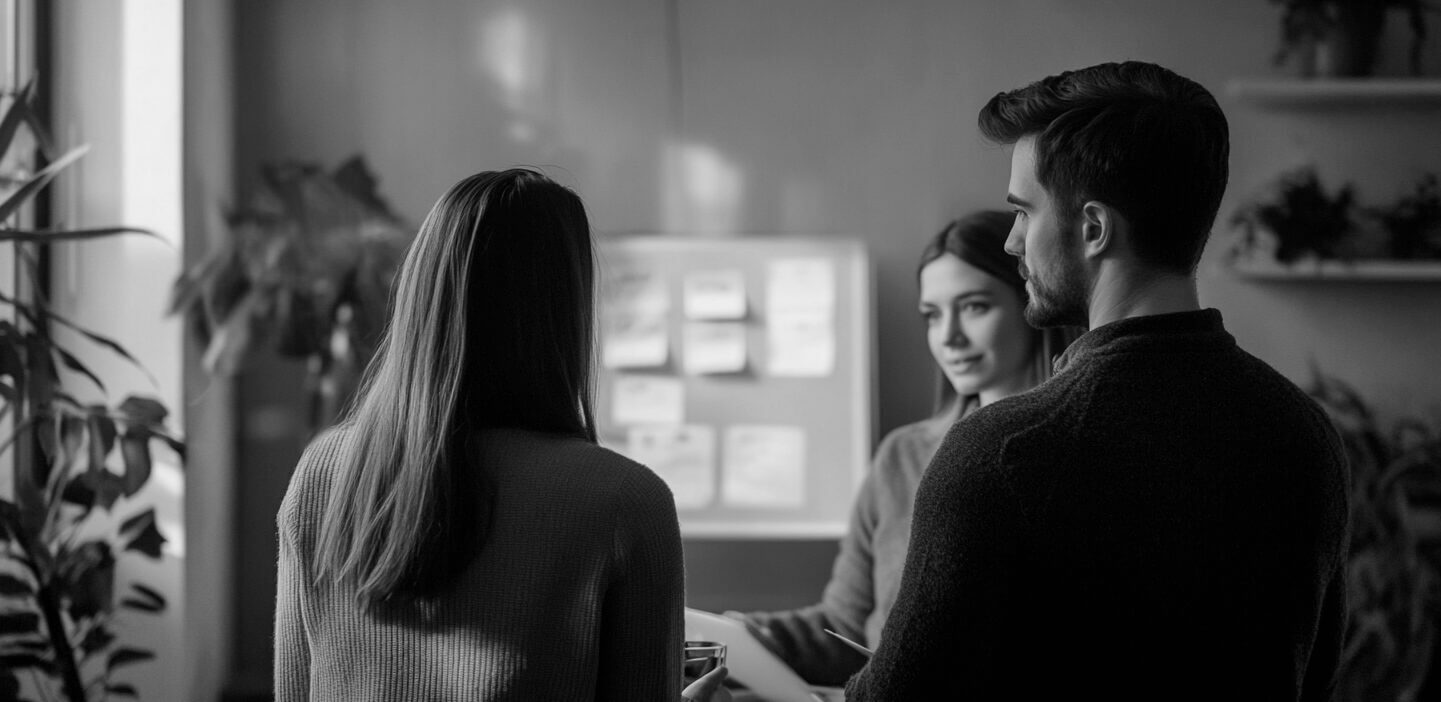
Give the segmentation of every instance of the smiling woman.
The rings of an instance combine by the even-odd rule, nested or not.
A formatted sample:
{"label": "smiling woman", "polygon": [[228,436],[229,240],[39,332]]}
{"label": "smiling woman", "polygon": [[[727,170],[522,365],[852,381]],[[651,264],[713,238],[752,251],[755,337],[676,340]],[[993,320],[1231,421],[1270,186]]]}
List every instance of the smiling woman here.
{"label": "smiling woman", "polygon": [[1029,300],[1016,261],[1002,248],[1014,222],[1010,212],[980,211],[950,223],[930,241],[920,257],[918,308],[926,325],[929,348],[942,373],[936,415],[894,430],[882,441],[852,511],[851,521],[820,603],[797,610],[741,614],[761,640],[811,684],[840,685],[866,662],[863,657],[826,632],[827,628],[869,646],[875,646],[897,595],[910,532],[912,506],[922,475],[946,433],[956,421],[977,408],[1029,390],[1050,377],[1051,362],[1075,336],[1073,329],[1036,330],[1028,326],[1023,315]]}

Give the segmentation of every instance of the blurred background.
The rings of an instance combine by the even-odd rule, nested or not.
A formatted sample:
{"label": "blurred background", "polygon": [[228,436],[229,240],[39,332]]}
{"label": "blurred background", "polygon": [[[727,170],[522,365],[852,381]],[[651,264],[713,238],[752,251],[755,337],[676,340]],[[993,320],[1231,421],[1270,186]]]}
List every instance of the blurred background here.
{"label": "blurred background", "polygon": [[[270,686],[276,509],[309,433],[332,417],[364,348],[366,290],[354,281],[376,273],[447,187],[471,172],[529,163],[579,191],[600,241],[650,233],[717,241],[747,236],[860,242],[868,258],[870,313],[864,444],[931,412],[937,378],[915,310],[916,262],[922,245],[949,220],[977,208],[1004,209],[1010,151],[979,136],[975,115],[991,96],[1064,70],[1129,59],[1159,62],[1214,92],[1232,125],[1231,181],[1197,279],[1203,304],[1219,308],[1239,344],[1306,388],[1322,373],[1354,390],[1381,435],[1412,421],[1418,436],[1441,433],[1441,206],[1427,174],[1441,171],[1441,13],[1400,1],[1383,11],[1374,59],[1359,78],[1320,30],[1292,20],[1311,3],[1252,0],[1012,0],[868,2],[864,0],[429,0],[401,3],[373,0],[3,0],[7,101],[37,75],[36,112],[57,148],[91,145],[21,217],[52,227],[134,225],[156,233],[50,244],[32,271],[55,310],[125,347],[154,378],[102,347],[79,352],[115,403],[132,391],[155,397],[171,410],[165,425],[186,443],[185,462],[158,448],[145,487],[120,497],[117,519],[151,506],[166,541],[157,558],[121,559],[117,587],[138,581],[165,600],[160,612],[133,607],[112,626],[119,637],[150,653],[114,672],[146,700],[266,699]],[[687,538],[688,605],[710,610],[795,608],[819,599],[840,534],[758,534]],[[313,224],[360,233],[274,256],[298,256],[289,275],[342,276],[323,310],[283,296],[282,311],[226,326],[243,293],[216,294],[215,270],[248,266],[246,242],[263,241],[269,227]],[[1400,641],[1412,658],[1429,663],[1436,600],[1426,598]],[[204,288],[183,308],[213,323],[199,335],[168,310],[176,280]],[[28,286],[24,252],[6,251],[4,286]],[[319,330],[310,339],[269,339],[255,320]],[[1413,9],[1431,30],[1414,43]],[[338,267],[309,269],[307,252]],[[1424,484],[1414,490],[1418,505],[1436,492]],[[1410,519],[1424,538],[1425,516]]]}

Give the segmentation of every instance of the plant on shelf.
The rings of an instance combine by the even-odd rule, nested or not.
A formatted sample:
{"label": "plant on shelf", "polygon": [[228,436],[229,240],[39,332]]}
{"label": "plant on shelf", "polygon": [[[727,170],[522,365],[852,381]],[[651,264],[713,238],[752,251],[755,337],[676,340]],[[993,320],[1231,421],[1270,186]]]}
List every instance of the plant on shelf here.
{"label": "plant on shelf", "polygon": [[1313,167],[1304,167],[1281,176],[1270,197],[1243,204],[1231,218],[1232,225],[1238,227],[1239,236],[1229,254],[1231,262],[1270,257],[1284,265],[1307,259],[1352,261],[1358,259],[1420,261],[1441,261],[1441,187],[1435,174],[1425,174],[1411,191],[1401,196],[1389,206],[1359,206],[1350,183],[1332,193],[1321,182]]}
{"label": "plant on shelf", "polygon": [[263,167],[261,187],[246,207],[229,215],[230,237],[213,253],[180,276],[174,284],[169,312],[185,316],[193,333],[205,347],[204,365],[211,373],[234,374],[257,348],[271,346],[282,356],[307,362],[308,429],[313,434],[334,418],[355,387],[384,326],[391,282],[411,233],[376,193],[376,180],[358,155],[328,174],[316,165],[292,162]]}
{"label": "plant on shelf", "polygon": [[1328,411],[1340,432],[1350,465],[1351,538],[1347,564],[1347,593],[1350,621],[1343,648],[1337,696],[1341,702],[1413,702],[1431,671],[1441,605],[1441,564],[1424,547],[1425,543],[1415,524],[1418,504],[1441,509],[1441,424],[1428,424],[1416,418],[1402,419],[1386,430],[1356,391],[1342,382],[1313,370],[1312,396]]}
{"label": "plant on shelf", "polygon": [[1389,207],[1369,208],[1367,213],[1379,220],[1389,234],[1388,251],[1392,258],[1404,260],[1424,259],[1441,260],[1441,191],[1436,174],[1428,172],[1420,181],[1413,192],[1403,195]]}
{"label": "plant on shelf", "polygon": [[1274,245],[1273,257],[1285,265],[1307,257],[1326,259],[1336,258],[1344,252],[1342,245],[1348,235],[1355,231],[1353,188],[1348,184],[1332,195],[1321,182],[1314,168],[1305,167],[1281,176],[1276,186],[1273,199],[1250,203],[1241,207],[1231,219],[1232,224],[1240,227],[1241,236],[1231,254],[1233,259],[1252,255],[1265,248],[1262,232],[1269,233]]}
{"label": "plant on shelf", "polygon": [[1282,7],[1281,28],[1281,44],[1272,60],[1279,66],[1293,55],[1301,59],[1303,76],[1364,77],[1372,74],[1387,14],[1392,9],[1405,9],[1412,34],[1408,68],[1418,76],[1421,70],[1421,54],[1426,34],[1425,13],[1438,10],[1424,0],[1269,0]]}
{"label": "plant on shelf", "polygon": [[0,436],[0,454],[13,469],[13,499],[0,499],[0,699],[20,699],[22,682],[53,700],[52,691],[69,702],[136,696],[135,687],[112,677],[121,667],[155,657],[152,652],[122,643],[117,633],[127,611],[153,615],[166,609],[165,597],[154,589],[137,582],[117,582],[117,563],[136,554],[159,560],[164,539],[157,526],[155,512],[126,501],[146,486],[153,469],[152,445],[163,444],[183,458],[183,445],[164,428],[167,410],[154,398],[129,396],[117,405],[81,402],[74,396],[73,380],[91,384],[104,394],[104,381],[52,333],[63,326],[100,349],[139,365],[120,345],[57,314],[47,302],[40,280],[40,249],[53,243],[148,232],[132,228],[38,229],[19,225],[21,212],[59,173],[83,154],[84,146],[56,157],[37,116],[34,81],[12,97],[0,123],[0,158],[18,168],[32,149],[50,164],[31,173],[23,170],[0,186],[0,243],[10,246],[21,273],[20,291],[0,293],[0,300],[14,315],[0,322],[0,415],[10,433]]}

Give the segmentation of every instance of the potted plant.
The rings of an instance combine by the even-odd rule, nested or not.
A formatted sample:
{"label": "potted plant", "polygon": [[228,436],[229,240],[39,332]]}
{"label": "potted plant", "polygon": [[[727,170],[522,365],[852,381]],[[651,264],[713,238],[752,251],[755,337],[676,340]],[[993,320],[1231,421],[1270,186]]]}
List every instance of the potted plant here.
{"label": "potted plant", "polygon": [[1435,654],[1437,617],[1441,614],[1441,567],[1427,550],[1416,520],[1418,509],[1441,510],[1441,425],[1426,423],[1414,418],[1401,420],[1388,429],[1381,426],[1371,408],[1346,384],[1313,371],[1312,395],[1328,411],[1340,432],[1350,464],[1351,537],[1347,563],[1347,595],[1350,620],[1342,655],[1337,698],[1344,702],[1413,702],[1428,680]]}
{"label": "potted plant", "polygon": [[1389,234],[1388,251],[1392,258],[1404,260],[1419,259],[1441,260],[1441,184],[1434,172],[1424,175],[1411,193],[1403,194],[1391,206],[1367,209],[1367,213],[1379,220]]}
{"label": "potted plant", "polygon": [[[136,362],[120,345],[55,313],[39,286],[12,295],[0,292],[0,302],[15,313],[0,322],[0,411],[10,431],[0,435],[0,456],[12,462],[14,479],[13,499],[0,499],[0,699],[19,699],[22,682],[51,700],[58,696],[71,702],[137,695],[134,687],[112,677],[121,667],[154,657],[152,652],[123,644],[115,631],[125,612],[159,613],[167,606],[161,593],[140,583],[117,583],[117,561],[139,555],[159,560],[164,540],[152,509],[138,509],[123,499],[139,492],[152,474],[152,445],[164,444],[183,457],[183,445],[164,428],[166,409],[153,398],[130,396],[116,405],[79,402],[72,393],[75,381],[92,383],[104,394],[104,382],[72,351],[51,335],[56,326],[68,328],[106,352]],[[37,116],[33,80],[12,99],[0,122],[0,158],[16,163],[23,133],[49,165],[0,187],[0,244],[11,246],[16,261],[38,281],[37,246],[145,231],[131,228],[35,229],[15,225],[17,213],[84,152],[84,146],[56,157]]]}
{"label": "potted plant", "polygon": [[1278,263],[1289,264],[1305,258],[1333,259],[1344,256],[1347,252],[1344,246],[1350,236],[1357,231],[1354,190],[1349,183],[1332,194],[1322,183],[1314,168],[1304,167],[1281,176],[1277,183],[1273,197],[1244,205],[1231,217],[1231,224],[1240,228],[1241,235],[1231,253],[1233,259],[1253,256],[1273,245],[1270,254]]}
{"label": "potted plant", "polygon": [[185,315],[191,329],[205,347],[204,364],[209,372],[234,374],[256,348],[270,346],[282,356],[306,361],[311,434],[333,419],[354,388],[375,347],[386,318],[390,287],[411,233],[376,192],[376,180],[358,155],[330,174],[313,164],[291,162],[263,167],[261,187],[247,205],[228,216],[231,237],[213,253],[180,276],[173,285],[170,313]]}
{"label": "potted plant", "polygon": [[1425,12],[1436,10],[1424,0],[1269,0],[1282,7],[1281,28],[1281,45],[1272,60],[1279,66],[1290,56],[1300,56],[1302,63],[1301,73],[1306,76],[1355,77],[1371,75],[1388,11],[1394,8],[1406,10],[1412,34],[1409,62],[1411,73],[1419,75],[1421,68],[1421,52],[1425,37]]}

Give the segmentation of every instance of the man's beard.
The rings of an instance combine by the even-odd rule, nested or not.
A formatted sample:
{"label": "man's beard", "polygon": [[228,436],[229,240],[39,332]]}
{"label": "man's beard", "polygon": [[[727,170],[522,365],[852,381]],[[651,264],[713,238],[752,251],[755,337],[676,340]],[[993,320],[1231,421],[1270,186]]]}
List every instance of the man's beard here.
{"label": "man's beard", "polygon": [[1079,263],[1069,258],[1062,258],[1055,270],[1054,284],[1042,281],[1032,273],[1028,278],[1028,301],[1024,309],[1024,317],[1028,324],[1036,328],[1071,326],[1086,328],[1089,323],[1088,298],[1087,285]]}

